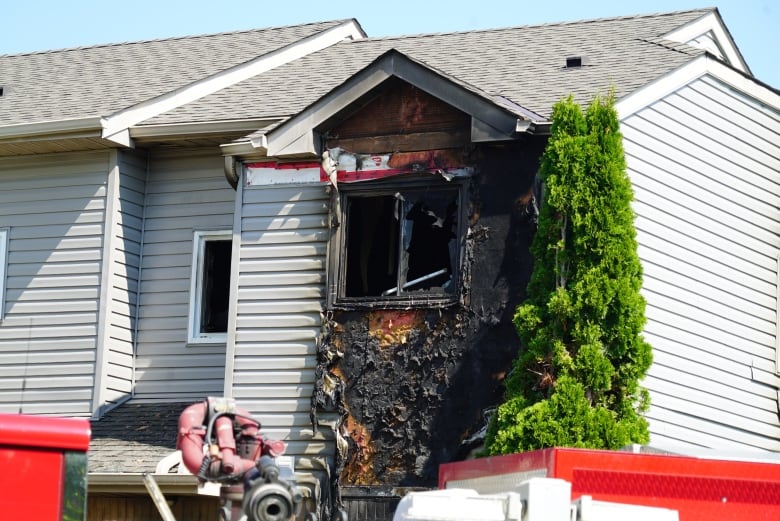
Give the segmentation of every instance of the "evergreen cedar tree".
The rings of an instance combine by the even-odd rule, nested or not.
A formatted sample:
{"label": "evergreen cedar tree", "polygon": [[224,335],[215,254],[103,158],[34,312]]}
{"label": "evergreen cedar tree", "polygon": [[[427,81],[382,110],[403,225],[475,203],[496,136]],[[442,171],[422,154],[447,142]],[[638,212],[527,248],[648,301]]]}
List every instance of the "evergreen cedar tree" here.
{"label": "evergreen cedar tree", "polygon": [[614,94],[604,98],[596,97],[584,113],[571,97],[554,105],[550,138],[541,160],[540,176],[545,189],[537,229],[531,248],[535,265],[528,287],[528,299],[516,309],[513,322],[524,345],[505,381],[506,400],[497,410],[488,429],[484,453],[488,455],[505,454],[556,446],[615,449],[633,443],[648,443],[648,424],[643,415],[649,405],[649,394],[640,384],[652,361],[651,347],[641,335],[645,320],[645,302],[640,293],[643,273],[637,251],[634,217],[630,204],[634,194],[626,170],[618,117],[614,107]]}

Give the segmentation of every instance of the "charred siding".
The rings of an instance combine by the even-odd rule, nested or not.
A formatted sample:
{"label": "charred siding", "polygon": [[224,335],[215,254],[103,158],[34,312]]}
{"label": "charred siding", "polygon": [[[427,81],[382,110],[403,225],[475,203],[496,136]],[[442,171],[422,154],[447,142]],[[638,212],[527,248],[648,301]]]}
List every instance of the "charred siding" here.
{"label": "charred siding", "polygon": [[340,381],[344,387],[319,404],[339,409],[343,413],[342,433],[349,448],[337,466],[342,485],[436,486],[438,464],[465,458],[473,447],[467,441],[485,425],[485,412],[502,400],[502,378],[509,369],[520,345],[511,321],[515,306],[523,300],[525,287],[532,267],[528,249],[536,226],[532,195],[538,158],[544,143],[532,140],[521,143],[478,147],[470,151],[476,174],[468,191],[469,219],[461,277],[461,304],[434,308],[400,309],[374,309],[370,307],[332,312],[320,351],[319,375]]}

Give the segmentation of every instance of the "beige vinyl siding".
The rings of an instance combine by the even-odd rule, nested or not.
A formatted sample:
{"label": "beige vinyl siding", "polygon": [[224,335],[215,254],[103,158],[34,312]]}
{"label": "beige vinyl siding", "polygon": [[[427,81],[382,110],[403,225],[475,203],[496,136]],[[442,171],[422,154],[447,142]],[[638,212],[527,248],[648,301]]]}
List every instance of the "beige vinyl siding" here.
{"label": "beige vinyl siding", "polygon": [[309,414],[316,362],[316,340],[320,332],[322,303],[324,298],[328,200],[324,185],[309,186],[268,186],[244,187],[242,194],[241,237],[234,353],[231,395],[261,420],[265,436],[285,440],[288,444],[287,454],[296,456],[298,469],[322,468],[322,462],[313,464],[309,457],[323,455],[330,444],[327,428],[313,436]]}
{"label": "beige vinyl siding", "polygon": [[232,230],[236,193],[225,180],[222,157],[217,149],[158,152],[150,156],[146,197],[141,270],[141,294],[139,299],[135,391],[137,400],[200,400],[209,395],[221,396],[224,391],[225,345],[187,345],[188,313],[194,230]]}
{"label": "beige vinyl siding", "polygon": [[0,160],[0,227],[9,230],[6,297],[4,318],[0,324],[0,410],[7,412],[85,416],[91,415],[97,353],[97,334],[107,182],[111,154],[101,152],[50,155]]}
{"label": "beige vinyl siding", "polygon": [[780,194],[780,115],[706,76],[622,121],[627,162],[635,193],[636,223],[644,272],[643,293],[647,300],[646,338],[654,348],[654,363],[645,382],[651,393],[652,405],[648,414],[654,446],[705,447],[734,450],[780,450],[777,389],[763,383],[775,370],[775,339],[777,328],[777,270]]}

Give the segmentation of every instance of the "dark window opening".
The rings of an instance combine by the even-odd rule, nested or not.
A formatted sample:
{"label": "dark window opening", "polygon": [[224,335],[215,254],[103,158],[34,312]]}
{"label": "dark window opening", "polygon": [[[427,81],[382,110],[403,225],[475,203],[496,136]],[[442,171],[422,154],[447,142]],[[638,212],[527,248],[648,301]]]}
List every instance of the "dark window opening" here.
{"label": "dark window opening", "polygon": [[458,186],[407,188],[381,194],[353,192],[346,196],[345,237],[346,263],[344,273],[343,296],[349,298],[408,296],[421,292],[448,295],[455,293],[459,250],[458,242],[460,190]]}
{"label": "dark window opening", "polygon": [[230,280],[232,242],[228,240],[208,240],[204,242],[201,304],[200,333],[223,333],[227,332]]}

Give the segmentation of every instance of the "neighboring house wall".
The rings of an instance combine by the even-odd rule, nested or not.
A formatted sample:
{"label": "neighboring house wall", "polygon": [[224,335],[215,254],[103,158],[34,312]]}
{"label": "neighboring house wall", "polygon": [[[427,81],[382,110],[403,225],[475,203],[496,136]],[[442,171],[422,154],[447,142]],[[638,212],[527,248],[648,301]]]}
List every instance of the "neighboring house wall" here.
{"label": "neighboring house wall", "polygon": [[298,456],[299,467],[310,456],[322,454],[326,446],[322,433],[313,437],[309,411],[315,376],[317,339],[320,333],[322,302],[324,298],[328,211],[328,194],[323,184],[273,186],[269,185],[247,186],[243,178],[239,196],[242,202],[239,222],[240,246],[235,342],[231,362],[233,366],[232,381],[225,393],[233,396],[262,422],[264,434],[270,438],[283,439],[288,442],[287,455]]}
{"label": "neighboring house wall", "polygon": [[637,232],[644,271],[643,293],[647,300],[645,337],[653,345],[654,363],[645,382],[651,393],[651,444],[669,446],[780,450],[780,424],[778,420],[778,389],[768,384],[775,376],[777,316],[778,208],[780,204],[777,173],[780,169],[780,114],[707,76],[669,95],[621,121],[629,174],[634,185]]}
{"label": "neighboring house wall", "polygon": [[11,412],[87,416],[93,412],[93,387],[95,383],[99,307],[104,225],[106,216],[107,173],[110,169],[111,153],[96,152],[23,157],[15,159],[0,159],[0,228],[9,230],[7,278],[4,317],[0,325],[0,410]]}
{"label": "neighboring house wall", "polygon": [[194,232],[198,230],[232,230],[235,192],[226,181],[223,172],[223,159],[217,149],[193,149],[181,151],[151,151],[149,159],[149,174],[146,186],[144,227],[140,277],[141,289],[137,332],[135,390],[137,399],[189,400],[198,401],[209,395],[219,396],[223,394],[225,365],[225,344],[187,345],[187,333]]}

